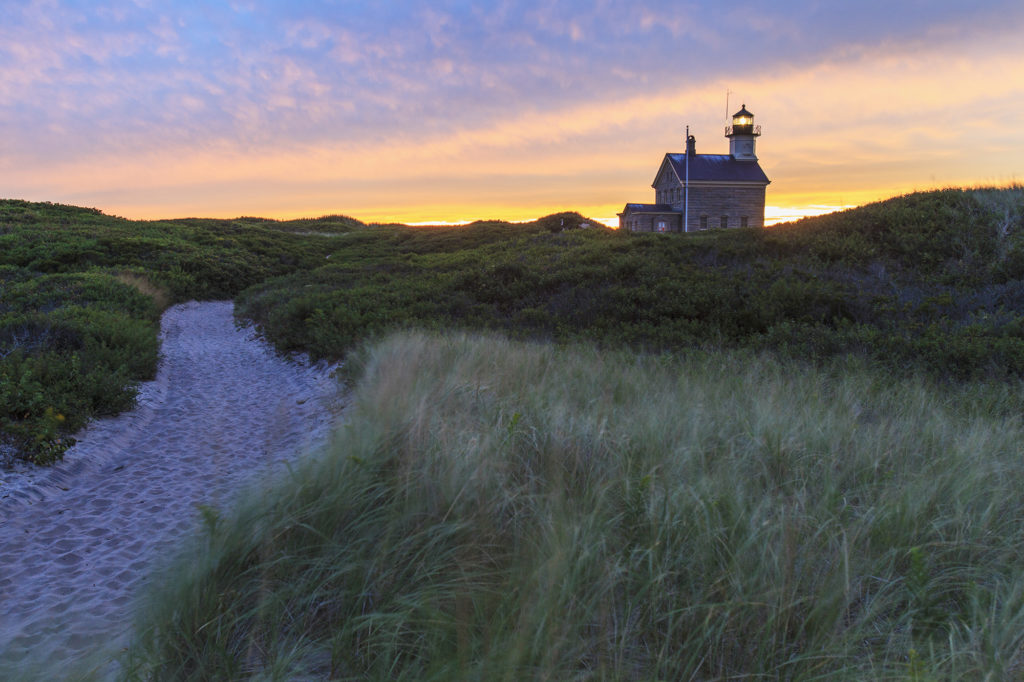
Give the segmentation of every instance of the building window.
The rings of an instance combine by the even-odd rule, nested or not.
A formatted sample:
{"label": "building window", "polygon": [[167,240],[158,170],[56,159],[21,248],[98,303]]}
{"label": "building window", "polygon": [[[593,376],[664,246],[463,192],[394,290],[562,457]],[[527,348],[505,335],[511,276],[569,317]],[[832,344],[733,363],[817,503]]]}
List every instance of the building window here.
{"label": "building window", "polygon": [[704,215],[703,214],[700,218],[700,230],[704,230],[708,229],[708,216]]}
{"label": "building window", "polygon": [[729,227],[728,226],[728,216],[724,215],[720,217],[720,227],[724,229]]}
{"label": "building window", "polygon": [[663,219],[659,219],[657,222],[657,232],[665,232],[667,229],[667,222]]}
{"label": "building window", "polygon": [[741,216],[740,221],[740,227],[743,228],[747,228],[748,226],[748,217],[746,216]]}

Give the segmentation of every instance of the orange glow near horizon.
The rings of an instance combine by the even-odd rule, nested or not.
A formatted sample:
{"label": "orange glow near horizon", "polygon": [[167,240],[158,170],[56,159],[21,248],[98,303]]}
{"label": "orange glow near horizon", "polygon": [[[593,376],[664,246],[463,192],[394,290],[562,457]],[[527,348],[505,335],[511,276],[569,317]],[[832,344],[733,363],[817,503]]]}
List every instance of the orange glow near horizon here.
{"label": "orange glow near horizon", "polygon": [[[353,212],[338,211],[329,205],[305,210],[284,211],[243,209],[225,212],[197,210],[174,214],[166,207],[131,207],[135,210],[124,210],[96,207],[108,214],[135,220],[158,220],[190,217],[218,219],[232,219],[245,216],[251,216],[277,220],[311,219],[332,215],[344,215],[368,224],[403,224],[411,226],[459,226],[482,220],[498,220],[513,223],[529,222],[551,214],[571,211],[614,229],[618,227],[618,213],[622,206],[605,204],[588,206],[573,206],[552,204],[533,206],[497,205],[489,207],[482,205],[438,205],[426,210],[421,206],[411,207],[405,211],[395,211],[380,206],[377,210]],[[891,193],[882,192],[850,195],[858,203],[809,203],[791,202],[784,205],[767,204],[765,211],[765,227],[845,210],[917,191],[927,191],[941,187],[908,189],[898,188]],[[835,199],[830,195],[824,195],[829,199]],[[975,185],[964,185],[969,189]],[[808,199],[801,195],[797,199]]]}
{"label": "orange glow near horizon", "polygon": [[[331,215],[344,215],[368,224],[404,224],[410,226],[459,226],[482,220],[497,220],[512,223],[529,222],[551,214],[571,211],[611,228],[618,228],[618,207],[613,210],[606,206],[584,207],[551,205],[532,209],[512,206],[489,208],[475,206],[442,208],[435,213],[415,209],[405,212],[386,211],[370,213],[337,211],[328,206],[318,209],[279,212],[274,210],[202,211],[189,211],[174,213],[164,207],[122,209],[94,206],[106,214],[133,220],[170,220],[178,218],[203,218],[228,220],[243,217],[256,217],[283,221],[301,219],[313,219]],[[781,206],[765,205],[765,227],[845,210],[908,193],[896,192],[877,196],[858,204],[812,204]]]}
{"label": "orange glow near horizon", "polygon": [[[683,151],[686,126],[696,137],[697,153],[728,153],[723,131],[742,100],[763,130],[755,151],[768,177],[766,225],[821,214],[928,188],[1010,185],[1024,175],[1024,126],[1006,126],[1006,113],[1024,109],[1024,48],[1014,19],[996,8],[967,30],[968,10],[931,25],[932,12],[906,34],[845,34],[825,11],[814,16],[843,40],[824,41],[811,52],[786,52],[820,27],[799,25],[798,12],[765,9],[747,30],[751,40],[766,40],[763,60],[718,68],[736,47],[713,29],[688,28],[691,20],[714,25],[719,12],[682,13],[669,7],[652,14],[666,21],[622,24],[617,15],[588,10],[596,30],[636,30],[654,42],[688,36],[713,58],[691,74],[647,78],[651,55],[642,51],[597,69],[589,60],[603,60],[605,51],[580,52],[595,42],[578,26],[559,41],[533,42],[552,27],[550,15],[521,30],[523,58],[481,66],[476,30],[491,29],[472,17],[422,12],[365,24],[376,29],[409,20],[414,27],[399,50],[389,41],[330,23],[335,10],[265,29],[276,51],[228,42],[218,47],[224,74],[204,71],[205,39],[182,46],[188,21],[158,35],[163,52],[147,56],[146,28],[112,49],[102,30],[95,35],[50,11],[25,8],[22,29],[0,27],[0,121],[8,132],[0,159],[0,193],[12,198],[87,206],[131,219],[259,216],[282,220],[344,214],[368,223],[454,224],[483,219],[523,221],[566,210],[612,224],[626,202],[653,202],[651,183],[664,153]],[[473,27],[454,51],[466,59],[439,58],[461,21]],[[153,74],[132,72],[171,55],[184,58],[198,50],[186,69],[175,57]],[[115,69],[120,51],[144,51],[123,73]],[[240,11],[251,22],[260,10],[222,8],[229,29]],[[152,11],[172,5],[135,3],[143,27]],[[154,90],[139,99],[117,76]],[[63,87],[74,93],[41,109]],[[489,107],[489,97],[511,98]],[[726,111],[725,92],[736,93]]]}

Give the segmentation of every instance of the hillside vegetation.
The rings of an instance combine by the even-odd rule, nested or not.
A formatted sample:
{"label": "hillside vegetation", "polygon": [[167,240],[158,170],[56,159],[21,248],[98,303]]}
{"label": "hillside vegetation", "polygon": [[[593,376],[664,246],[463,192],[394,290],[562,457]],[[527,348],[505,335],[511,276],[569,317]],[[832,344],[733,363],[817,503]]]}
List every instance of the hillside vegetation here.
{"label": "hillside vegetation", "polygon": [[71,443],[69,436],[93,416],[116,413],[132,406],[137,382],[154,377],[158,361],[158,317],[166,306],[186,299],[230,299],[242,289],[271,277],[320,265],[326,253],[324,239],[287,234],[311,222],[333,231],[356,228],[350,218],[284,223],[246,219],[227,221],[197,219],[139,222],[110,217],[89,208],[0,200],[0,465],[6,457],[18,456],[44,464],[58,458]]}
{"label": "hillside vegetation", "polygon": [[631,234],[608,230],[547,231],[528,226],[473,225],[455,229],[383,228],[354,232],[335,242],[328,263],[254,286],[239,295],[239,315],[255,320],[267,336],[282,348],[304,348],[319,356],[341,357],[356,342],[394,328],[489,329],[520,338],[563,341],[581,340],[651,351],[696,347],[739,347],[767,349],[814,360],[845,354],[864,356],[902,373],[919,371],[950,378],[1021,376],[1024,362],[1024,189],[947,191],[918,194],[764,230],[727,230],[687,235]]}
{"label": "hillside vegetation", "polygon": [[344,359],[353,400],[330,448],[249,494],[235,510],[200,509],[206,529],[155,579],[121,672],[129,679],[846,679],[1014,679],[1024,670],[1024,326],[1024,187],[920,193],[774,228],[679,235],[634,235],[581,226],[581,216],[564,213],[521,225],[487,221],[453,229],[367,226],[343,217],[283,223],[258,219],[131,222],[72,207],[0,201],[0,415],[3,443],[41,462],[59,456],[74,423],[131,404],[134,383],[154,372],[158,313],[175,300],[237,296],[239,319],[252,320],[279,348]]}
{"label": "hillside vegetation", "polygon": [[922,372],[944,379],[1019,377],[1024,369],[1024,189],[1017,187],[998,190],[950,190],[917,194],[765,230],[727,230],[688,235],[632,235],[602,228],[576,229],[587,221],[577,214],[559,214],[526,224],[482,222],[460,227],[367,226],[344,216],[282,222],[261,219],[130,221],[75,207],[0,201],[0,451],[44,462],[57,458],[70,443],[67,437],[91,417],[123,410],[134,400],[134,385],[156,372],[158,313],[168,304],[182,300],[238,297],[240,319],[253,321],[280,348],[340,359],[361,340],[404,328],[491,330],[532,340],[585,341],[652,352],[686,348],[753,348],[816,361],[852,353],[903,374]]}

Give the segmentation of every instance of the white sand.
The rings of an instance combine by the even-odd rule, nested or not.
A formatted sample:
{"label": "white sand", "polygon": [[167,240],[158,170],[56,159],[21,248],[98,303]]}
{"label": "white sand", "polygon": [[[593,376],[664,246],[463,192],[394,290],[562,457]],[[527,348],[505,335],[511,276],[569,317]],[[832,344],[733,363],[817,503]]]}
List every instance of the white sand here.
{"label": "white sand", "polygon": [[342,404],[337,381],[329,376],[329,368],[283,359],[250,331],[234,327],[231,302],[192,303],[169,308],[162,320],[162,357],[157,379],[143,385],[137,410],[95,423],[76,436],[80,441],[54,469],[18,474],[5,473],[0,484],[0,676],[14,672],[31,675],[41,661],[74,677],[97,651],[113,654],[126,645],[136,591],[145,587],[151,568],[199,525],[198,504],[224,508],[245,482],[325,443]]}

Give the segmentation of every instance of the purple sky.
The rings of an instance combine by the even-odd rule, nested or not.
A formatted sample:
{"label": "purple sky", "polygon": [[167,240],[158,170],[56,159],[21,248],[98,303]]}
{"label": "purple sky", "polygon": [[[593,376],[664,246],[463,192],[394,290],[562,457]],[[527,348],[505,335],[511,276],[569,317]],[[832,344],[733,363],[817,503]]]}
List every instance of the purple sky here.
{"label": "purple sky", "polygon": [[733,112],[744,102],[764,127],[757,154],[771,179],[767,202],[781,212],[851,204],[931,186],[1020,182],[1024,169],[1024,4],[1018,2],[721,3],[648,0],[580,2],[256,2],[0,0],[0,196],[87,205],[130,217],[350,214],[364,219],[455,220],[483,217],[526,218],[570,208],[598,218],[611,217],[626,201],[652,201],[650,184],[664,151],[681,151],[685,125],[697,136],[698,152],[725,153],[726,96]]}

